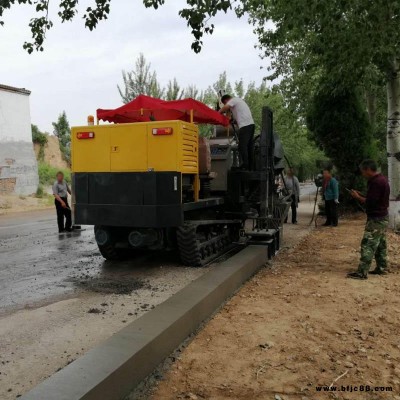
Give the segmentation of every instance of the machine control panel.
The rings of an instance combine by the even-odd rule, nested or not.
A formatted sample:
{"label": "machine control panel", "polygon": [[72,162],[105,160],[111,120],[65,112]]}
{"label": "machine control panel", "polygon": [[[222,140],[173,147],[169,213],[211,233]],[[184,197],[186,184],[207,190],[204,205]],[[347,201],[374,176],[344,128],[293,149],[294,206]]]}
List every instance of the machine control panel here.
{"label": "machine control panel", "polygon": [[214,156],[220,156],[227,155],[229,150],[229,146],[211,146],[211,155]]}

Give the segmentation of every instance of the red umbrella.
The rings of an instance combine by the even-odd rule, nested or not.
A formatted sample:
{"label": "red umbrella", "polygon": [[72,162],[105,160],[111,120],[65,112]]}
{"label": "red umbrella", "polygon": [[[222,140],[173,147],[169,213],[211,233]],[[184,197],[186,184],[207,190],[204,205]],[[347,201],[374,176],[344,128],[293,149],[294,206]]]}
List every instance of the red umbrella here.
{"label": "red umbrella", "polygon": [[132,101],[114,110],[97,109],[97,119],[115,123],[124,123],[154,121],[175,120],[180,120],[202,124],[229,125],[229,119],[212,109],[203,103],[190,98],[181,100],[170,101],[166,101],[148,96],[140,95]]}

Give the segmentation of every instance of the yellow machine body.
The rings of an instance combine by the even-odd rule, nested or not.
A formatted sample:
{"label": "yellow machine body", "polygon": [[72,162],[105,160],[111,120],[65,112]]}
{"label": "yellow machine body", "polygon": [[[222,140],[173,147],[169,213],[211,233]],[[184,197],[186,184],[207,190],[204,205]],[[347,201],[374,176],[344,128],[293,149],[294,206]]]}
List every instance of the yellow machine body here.
{"label": "yellow machine body", "polygon": [[[199,170],[198,161],[198,129],[196,125],[180,121],[149,122],[124,124],[84,126],[72,128],[72,169],[73,173],[86,172],[120,172],[175,171],[185,174],[198,175]],[[156,129],[172,129],[172,134],[154,134]],[[93,137],[79,138],[84,133],[93,133]]]}

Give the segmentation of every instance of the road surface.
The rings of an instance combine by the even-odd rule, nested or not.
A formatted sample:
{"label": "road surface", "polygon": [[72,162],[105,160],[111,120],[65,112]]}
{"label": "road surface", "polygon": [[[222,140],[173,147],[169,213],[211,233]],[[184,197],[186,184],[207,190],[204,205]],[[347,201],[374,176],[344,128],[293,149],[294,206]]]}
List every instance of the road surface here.
{"label": "road surface", "polygon": [[104,291],[108,293],[127,293],[140,283],[139,279],[151,277],[160,266],[166,266],[177,267],[177,260],[172,255],[162,259],[158,256],[143,256],[131,261],[117,264],[105,261],[99,253],[94,238],[92,227],[83,227],[82,231],[58,235],[55,214],[53,209],[41,211],[2,216],[0,218],[0,315],[22,308],[32,308],[87,291]]}
{"label": "road surface", "polygon": [[176,255],[152,254],[121,263],[106,262],[98,252],[91,227],[86,227],[83,231],[58,236],[54,209],[4,216],[0,216],[0,400],[11,400],[22,394],[69,363],[160,303],[212,268],[184,268],[177,262]]}

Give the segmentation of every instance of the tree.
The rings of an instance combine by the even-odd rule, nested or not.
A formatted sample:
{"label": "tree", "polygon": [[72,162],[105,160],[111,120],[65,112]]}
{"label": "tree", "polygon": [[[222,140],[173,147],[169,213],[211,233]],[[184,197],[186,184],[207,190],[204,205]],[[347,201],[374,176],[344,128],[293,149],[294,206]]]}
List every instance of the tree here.
{"label": "tree", "polygon": [[164,93],[164,89],[162,89],[160,84],[157,79],[157,75],[155,71],[151,71],[151,64],[147,62],[143,54],[141,52],[135,63],[135,69],[129,72],[122,71],[124,86],[122,89],[118,84],[117,87],[122,99],[125,104],[131,101],[139,95],[143,94],[154,97],[161,98]]}
{"label": "tree", "polygon": [[[319,70],[321,75],[328,76],[337,83],[334,91],[352,87],[357,90],[368,82],[371,69],[375,69],[382,76],[387,88],[387,137],[388,170],[391,187],[390,217],[392,227],[400,228],[400,61],[400,32],[398,28],[400,20],[400,3],[396,1],[377,0],[372,2],[357,0],[346,1],[338,0],[319,0],[290,2],[279,0],[264,3],[264,7],[260,7],[260,1],[250,0],[245,9],[250,12],[258,34],[260,47],[264,50],[266,56],[271,56],[273,60],[273,76],[280,75],[289,76],[297,73],[300,76],[310,76],[309,70]],[[268,20],[274,21],[274,27],[269,30],[266,24]]]}
{"label": "tree", "polygon": [[192,85],[187,86],[184,91],[183,97],[186,98],[192,98],[199,101],[203,101],[204,97],[204,93],[203,91],[198,89],[196,85],[192,84]]}
{"label": "tree", "polygon": [[[214,24],[208,24],[208,20],[216,15],[220,11],[226,12],[236,1],[222,0],[186,0],[187,7],[179,11],[179,15],[186,20],[191,29],[195,39],[192,44],[192,48],[196,53],[201,50],[203,34],[212,34],[214,30]],[[13,6],[20,4],[29,4],[34,6],[33,16],[29,24],[32,36],[32,41],[24,43],[23,47],[31,54],[34,50],[42,51],[47,31],[53,27],[53,23],[49,18],[49,0],[3,0],[0,4],[0,25],[4,25],[4,21],[1,20],[5,10],[9,9]],[[96,28],[99,22],[107,19],[110,12],[110,8],[111,0],[95,0],[95,7],[87,7],[83,17],[85,25],[91,31]],[[58,16],[62,23],[73,20],[79,12],[78,4],[78,0],[57,0],[59,9]],[[156,9],[165,3],[165,0],[143,0],[144,7],[151,7]]]}
{"label": "tree", "polygon": [[70,164],[70,151],[71,135],[69,123],[65,111],[63,111],[59,116],[57,122],[52,123],[54,129],[53,134],[57,137],[59,141],[60,149],[66,161]]}
{"label": "tree", "polygon": [[176,78],[174,78],[171,82],[171,79],[168,83],[165,96],[167,101],[168,100],[178,100],[182,98],[183,94],[183,93],[179,84],[178,83]]}
{"label": "tree", "polygon": [[273,89],[268,88],[266,81],[257,86],[253,81],[248,86],[245,92],[244,97],[252,112],[256,127],[256,132],[260,132],[261,124],[262,108],[266,105],[271,108],[273,112],[274,130],[279,136],[284,147],[285,154],[290,162],[296,170],[302,172],[302,178],[311,178],[317,171],[315,160],[322,160],[326,158],[324,154],[309,137],[309,133],[304,123],[290,109],[286,104],[283,95],[277,88]]}
{"label": "tree", "polygon": [[315,141],[324,151],[334,164],[339,173],[342,190],[347,187],[362,189],[363,184],[357,168],[363,159],[375,158],[377,149],[372,129],[360,90],[353,88],[337,89],[338,83],[327,77],[321,80],[307,114],[307,124]]}

